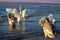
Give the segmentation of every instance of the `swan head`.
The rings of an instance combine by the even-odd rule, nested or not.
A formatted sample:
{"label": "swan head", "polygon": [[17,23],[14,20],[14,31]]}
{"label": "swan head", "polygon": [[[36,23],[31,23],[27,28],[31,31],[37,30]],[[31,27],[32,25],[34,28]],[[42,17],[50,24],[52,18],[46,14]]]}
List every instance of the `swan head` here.
{"label": "swan head", "polygon": [[53,14],[49,14],[48,17],[49,18],[53,17]]}

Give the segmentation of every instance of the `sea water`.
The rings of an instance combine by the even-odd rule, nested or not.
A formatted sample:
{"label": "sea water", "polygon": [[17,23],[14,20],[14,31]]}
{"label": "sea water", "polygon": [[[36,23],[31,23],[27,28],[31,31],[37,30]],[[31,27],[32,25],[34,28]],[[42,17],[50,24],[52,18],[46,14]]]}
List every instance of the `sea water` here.
{"label": "sea water", "polygon": [[[17,38],[17,39],[21,37],[23,38],[23,36],[28,35],[32,33],[39,33],[43,32],[42,28],[40,27],[38,21],[39,23],[40,18],[44,16],[48,16],[48,14],[53,13],[56,19],[56,28],[59,29],[60,29],[60,19],[59,21],[60,17],[59,14],[60,16],[60,6],[54,6],[56,5],[52,6],[46,5],[41,6],[40,4],[33,4],[35,3],[32,4],[28,3],[30,4],[26,3],[21,4],[22,6],[22,10],[26,9],[31,10],[30,15],[25,21],[22,21],[22,24],[21,22],[19,26],[16,22],[16,27],[15,28],[9,27],[8,23],[7,16],[6,8],[16,8],[19,13],[20,9],[20,2],[19,4],[15,3],[8,3],[2,2],[4,3],[0,3],[0,15],[2,15],[2,18],[7,18],[3,20],[5,21],[4,22],[0,22],[0,39],[4,39],[2,40],[8,39],[12,39]],[[16,5],[15,6],[15,4],[16,4]],[[57,19],[58,19],[58,20],[57,21]]]}

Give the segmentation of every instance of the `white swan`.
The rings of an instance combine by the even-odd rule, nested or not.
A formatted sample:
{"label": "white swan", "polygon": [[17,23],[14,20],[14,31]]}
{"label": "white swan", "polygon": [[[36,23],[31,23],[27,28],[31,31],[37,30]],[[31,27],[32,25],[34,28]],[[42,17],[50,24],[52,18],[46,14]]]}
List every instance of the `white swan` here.
{"label": "white swan", "polygon": [[56,25],[56,20],[53,15],[54,14],[49,14],[48,17],[49,21],[54,25]]}
{"label": "white swan", "polygon": [[18,24],[19,22],[26,19],[26,17],[30,15],[32,11],[32,13],[36,12],[29,9],[26,10],[25,8],[23,11],[20,4],[20,12],[18,12],[15,8],[11,9],[13,8],[6,8],[7,13],[13,14],[17,19]]}
{"label": "white swan", "polygon": [[[55,35],[53,33],[52,26],[51,26],[49,21],[44,17],[42,17],[39,22],[39,24],[43,29],[45,37],[54,38],[55,38]],[[44,24],[42,23],[45,22]]]}

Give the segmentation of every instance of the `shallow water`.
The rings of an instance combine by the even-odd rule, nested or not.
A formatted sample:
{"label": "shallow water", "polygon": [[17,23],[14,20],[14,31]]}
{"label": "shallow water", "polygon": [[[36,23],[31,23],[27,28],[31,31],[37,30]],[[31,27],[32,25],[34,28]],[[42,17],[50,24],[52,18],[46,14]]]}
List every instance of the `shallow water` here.
{"label": "shallow water", "polygon": [[[31,37],[35,35],[35,36],[38,35],[40,36],[43,35],[43,30],[42,29],[38,24],[38,18],[36,17],[37,18],[33,17],[37,20],[36,21],[34,20],[30,20],[22,21],[22,23],[20,23],[20,25],[16,23],[16,27],[14,27],[14,28],[8,25],[8,21],[3,21],[5,22],[0,23],[0,38],[5,40],[6,39],[23,39],[27,37]],[[60,25],[60,21],[57,21],[56,28],[60,30],[59,23]]]}
{"label": "shallow water", "polygon": [[[57,20],[56,27],[58,30],[60,30],[60,14],[59,13],[60,13],[60,6],[54,6],[55,7],[47,5],[47,6],[40,6],[40,4],[37,5],[37,4],[32,4],[32,5],[31,4],[24,4],[22,5],[22,10],[26,8],[27,9],[31,10],[32,13],[30,13],[31,14],[29,17],[29,18],[26,19],[26,21],[22,21],[22,23],[20,23],[20,25],[19,25],[16,23],[16,27],[14,28],[8,25],[8,20],[7,20],[7,16],[6,16],[7,14],[6,10],[5,10],[6,8],[16,8],[18,12],[19,11],[19,7],[20,5],[17,4],[16,6],[15,4],[12,3],[8,5],[5,4],[5,3],[1,4],[1,6],[0,6],[0,14],[3,16],[4,19],[4,22],[0,22],[0,38],[1,40],[7,40],[8,39],[8,40],[15,39],[18,40],[18,39],[24,39],[24,38],[28,38],[28,37],[41,36],[43,35],[43,31],[42,28],[39,25],[38,23],[41,17],[48,15],[49,13],[53,13],[56,19]],[[32,14],[33,13],[33,14]],[[29,14],[28,15],[29,15]],[[31,16],[32,15],[32,16]]]}

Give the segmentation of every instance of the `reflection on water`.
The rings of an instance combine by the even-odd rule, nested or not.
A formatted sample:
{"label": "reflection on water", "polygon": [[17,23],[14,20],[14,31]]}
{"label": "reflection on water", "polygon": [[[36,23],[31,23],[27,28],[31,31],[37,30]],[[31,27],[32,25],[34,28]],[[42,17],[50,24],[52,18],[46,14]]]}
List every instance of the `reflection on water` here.
{"label": "reflection on water", "polygon": [[13,28],[10,24],[8,27],[9,32],[10,31],[12,31],[16,28],[14,26]]}
{"label": "reflection on water", "polygon": [[25,22],[20,22],[19,24],[17,23],[16,29],[21,30],[23,33],[25,30]]}
{"label": "reflection on water", "polygon": [[21,23],[16,23],[16,25],[14,26],[9,25],[8,28],[9,31],[20,30],[21,32],[25,32],[25,22],[19,22]]}

